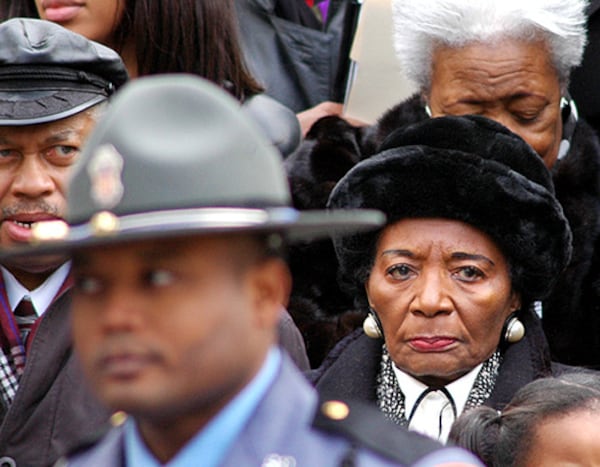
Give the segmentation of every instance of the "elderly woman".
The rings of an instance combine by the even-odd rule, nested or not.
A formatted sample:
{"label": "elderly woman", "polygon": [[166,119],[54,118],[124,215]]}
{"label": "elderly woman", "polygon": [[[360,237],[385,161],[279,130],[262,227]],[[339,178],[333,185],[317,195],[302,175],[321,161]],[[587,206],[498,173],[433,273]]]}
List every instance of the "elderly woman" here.
{"label": "elderly woman", "polygon": [[479,116],[433,118],[395,133],[383,146],[382,152],[354,166],[333,189],[329,203],[332,208],[376,208],[387,214],[387,225],[373,233],[333,239],[343,279],[369,313],[362,330],[350,334],[336,346],[312,378],[323,397],[347,397],[373,401],[395,422],[444,441],[455,418],[464,410],[484,404],[500,409],[508,402],[518,388],[532,380],[564,371],[564,367],[551,364],[539,319],[529,305],[547,294],[569,258],[571,234],[561,207],[554,196],[550,174],[529,145],[497,123]]}
{"label": "elderly woman", "polygon": [[[527,141],[551,170],[557,195],[573,232],[573,258],[551,294],[538,308],[554,357],[563,362],[581,365],[600,365],[600,246],[600,145],[594,131],[577,116],[576,108],[567,91],[570,71],[580,63],[586,39],[585,20],[585,0],[539,0],[523,1],[509,0],[422,0],[393,0],[396,51],[403,69],[419,85],[420,93],[384,114],[374,126],[363,131],[351,127],[339,119],[322,119],[312,127],[307,140],[287,164],[296,200],[315,199],[339,177],[340,169],[370,156],[391,132],[404,125],[432,117],[447,115],[479,114],[498,121]],[[327,286],[325,282],[313,296],[320,297]]]}

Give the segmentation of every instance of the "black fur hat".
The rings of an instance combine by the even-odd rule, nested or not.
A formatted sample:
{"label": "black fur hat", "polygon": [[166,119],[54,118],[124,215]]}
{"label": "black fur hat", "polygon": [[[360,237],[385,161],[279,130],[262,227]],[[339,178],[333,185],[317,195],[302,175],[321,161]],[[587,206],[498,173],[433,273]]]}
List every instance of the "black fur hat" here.
{"label": "black fur hat", "polygon": [[[549,293],[558,275],[568,263],[571,252],[571,231],[560,204],[555,197],[550,174],[539,157],[527,143],[501,125],[482,117],[468,116],[429,119],[392,133],[383,143],[378,154],[356,165],[338,183],[332,192],[327,205],[331,208],[378,208],[388,216],[386,226],[404,218],[424,218],[439,217],[462,221],[488,234],[508,259],[513,288],[520,293],[524,304],[544,297]],[[382,229],[364,234],[333,238],[342,280],[362,297],[365,283],[373,264],[376,244]]]}

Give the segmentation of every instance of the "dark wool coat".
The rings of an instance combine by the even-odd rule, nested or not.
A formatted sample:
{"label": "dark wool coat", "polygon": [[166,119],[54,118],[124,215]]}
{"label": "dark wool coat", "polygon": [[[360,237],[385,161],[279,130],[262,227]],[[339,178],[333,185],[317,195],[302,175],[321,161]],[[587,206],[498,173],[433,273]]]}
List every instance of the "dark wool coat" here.
{"label": "dark wool coat", "polygon": [[[380,368],[382,340],[369,338],[361,330],[357,330],[340,341],[325,360],[320,368],[309,373],[308,377],[315,385],[322,398],[349,398],[376,403],[376,378]],[[517,343],[510,345],[504,352],[496,384],[490,397],[485,403],[499,411],[508,403],[518,389],[530,382],[541,377],[557,376],[574,368],[551,362],[547,344],[539,320],[531,311],[522,316],[526,331],[524,339]]]}
{"label": "dark wool coat", "polygon": [[[567,364],[600,367],[600,143],[596,134],[581,118],[577,123],[568,155],[554,165],[552,173],[557,196],[569,221],[573,234],[573,256],[567,269],[561,276],[553,292],[544,302],[543,323],[553,359]],[[335,184],[351,166],[375,153],[388,135],[398,128],[428,118],[418,95],[414,96],[385,113],[375,125],[362,129],[355,128],[337,117],[327,117],[316,122],[299,148],[286,162],[294,202],[299,209],[324,208],[329,193]],[[291,254],[292,270],[295,282],[290,309],[292,317],[301,316],[299,326],[308,341],[307,348],[312,364],[324,356],[311,356],[311,337],[302,323],[316,322],[338,320],[339,313],[352,308],[352,300],[341,292],[336,284],[336,262],[332,245],[320,243],[318,252],[305,246],[300,255]],[[328,267],[327,274],[315,274],[315,270],[322,270]],[[337,303],[337,307],[329,308],[331,302]],[[339,339],[339,333],[329,340]],[[331,293],[340,298],[333,300]]]}

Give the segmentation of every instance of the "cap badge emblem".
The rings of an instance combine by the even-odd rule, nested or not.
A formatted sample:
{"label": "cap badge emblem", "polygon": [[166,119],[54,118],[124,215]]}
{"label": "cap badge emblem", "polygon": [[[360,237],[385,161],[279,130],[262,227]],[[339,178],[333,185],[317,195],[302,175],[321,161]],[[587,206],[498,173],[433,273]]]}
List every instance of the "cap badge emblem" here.
{"label": "cap badge emblem", "polygon": [[91,189],[90,194],[92,198],[98,206],[104,209],[109,209],[117,205],[121,200],[123,196],[124,190],[122,179],[122,172],[124,163],[122,155],[118,152],[114,146],[110,144],[104,144],[95,151],[88,165],[87,169],[91,183]]}

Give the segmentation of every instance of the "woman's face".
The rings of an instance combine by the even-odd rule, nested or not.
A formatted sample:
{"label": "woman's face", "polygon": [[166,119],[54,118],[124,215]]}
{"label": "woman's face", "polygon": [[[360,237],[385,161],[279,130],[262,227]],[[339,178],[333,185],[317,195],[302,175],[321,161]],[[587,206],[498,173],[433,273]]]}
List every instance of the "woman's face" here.
{"label": "woman's face", "polygon": [[372,270],[366,284],[366,290],[370,305],[380,318],[387,347],[396,366],[426,384],[446,384],[460,377],[491,356],[497,347],[504,322],[511,312],[519,308],[519,298],[512,290],[508,264],[503,255],[489,237],[480,231],[462,222],[443,219],[404,219],[385,228],[380,237]]}
{"label": "woman's face", "polygon": [[562,125],[560,105],[561,89],[557,74],[551,63],[547,49],[543,42],[524,42],[513,39],[507,39],[499,44],[488,44],[478,43],[459,48],[440,47],[434,50],[431,89],[425,96],[433,116],[476,114],[485,116],[502,124],[527,141],[543,159],[547,167],[552,167],[557,158],[562,134]]}
{"label": "woman's face", "polygon": [[120,21],[124,10],[124,0],[35,0],[39,16],[43,19],[49,20],[59,24],[92,40],[114,47],[113,40],[113,32]]}

